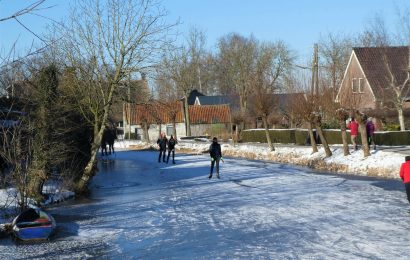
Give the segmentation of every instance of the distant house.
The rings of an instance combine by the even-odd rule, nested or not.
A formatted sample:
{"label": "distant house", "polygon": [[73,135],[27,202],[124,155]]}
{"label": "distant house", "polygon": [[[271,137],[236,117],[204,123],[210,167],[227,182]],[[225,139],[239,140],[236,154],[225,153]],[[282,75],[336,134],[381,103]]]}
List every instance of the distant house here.
{"label": "distant house", "polygon": [[[291,122],[290,116],[293,104],[297,98],[304,95],[303,93],[282,93],[280,94],[271,94],[274,104],[273,108],[272,115],[274,114],[281,119],[277,123],[282,126],[291,126],[290,120]],[[216,96],[200,96],[196,97],[195,104],[199,106],[204,105],[219,105],[226,104],[230,106],[231,111],[240,111],[239,96],[237,95],[218,95]],[[262,127],[261,118],[249,119],[254,122],[251,127]]]}
{"label": "distant house", "polygon": [[[178,137],[186,137],[186,131],[184,117],[181,102],[169,103],[152,102],[144,105],[138,104],[124,105],[124,114],[126,118],[126,122],[130,122],[131,132],[136,134],[137,139],[144,140],[144,123],[149,125],[148,133],[150,140],[156,140],[158,137],[160,132],[165,132],[169,137],[174,132],[172,115],[175,117],[176,131]],[[189,110],[191,126],[191,134],[194,136],[199,136],[209,134],[211,130],[217,126],[225,132],[229,131],[231,120],[231,113],[228,105],[212,105],[210,106],[189,106]]]}
{"label": "distant house", "polygon": [[188,105],[194,105],[194,104],[196,101],[197,97],[200,97],[205,96],[205,95],[195,89],[191,91],[188,97]]}
{"label": "distant house", "polygon": [[218,95],[216,96],[198,96],[196,97],[194,105],[225,105],[223,104],[229,105],[232,110],[237,110],[240,108],[239,101],[239,96],[235,95]]}
{"label": "distant house", "polygon": [[[373,47],[353,48],[343,79],[336,98],[336,102],[340,102],[343,107],[357,109],[364,112],[392,106],[391,102],[394,94],[388,84],[393,80],[398,84],[402,84],[406,79],[409,66],[409,47],[405,46],[403,47]],[[405,108],[410,108],[410,103],[406,101]],[[406,97],[409,101],[410,97]],[[407,83],[407,88],[410,86]]]}

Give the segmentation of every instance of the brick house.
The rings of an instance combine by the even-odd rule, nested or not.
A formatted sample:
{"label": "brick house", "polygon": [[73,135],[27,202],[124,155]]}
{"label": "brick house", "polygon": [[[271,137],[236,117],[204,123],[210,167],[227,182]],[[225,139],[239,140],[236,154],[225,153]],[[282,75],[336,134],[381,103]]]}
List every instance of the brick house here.
{"label": "brick house", "polygon": [[[385,110],[388,108],[393,108],[393,99],[395,96],[391,86],[392,81],[397,85],[405,83],[408,76],[409,66],[409,47],[404,46],[398,47],[369,47],[353,48],[340,88],[336,97],[336,101],[346,108],[355,109],[368,113]],[[404,93],[404,108],[410,108],[410,96],[407,90],[410,85],[407,81]]]}

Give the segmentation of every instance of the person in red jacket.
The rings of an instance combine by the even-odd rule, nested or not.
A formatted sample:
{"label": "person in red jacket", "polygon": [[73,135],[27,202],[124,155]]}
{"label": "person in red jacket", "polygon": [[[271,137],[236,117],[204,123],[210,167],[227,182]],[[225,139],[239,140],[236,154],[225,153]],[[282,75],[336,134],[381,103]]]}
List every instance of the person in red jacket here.
{"label": "person in red jacket", "polygon": [[405,185],[406,192],[408,201],[409,201],[410,204],[410,156],[406,156],[405,159],[405,161],[406,162],[402,163],[400,170],[400,177]]}
{"label": "person in red jacket", "polygon": [[350,129],[351,139],[353,145],[355,150],[357,150],[357,142],[358,130],[359,126],[357,122],[355,121],[354,117],[352,117],[350,122],[348,123],[347,128]]}

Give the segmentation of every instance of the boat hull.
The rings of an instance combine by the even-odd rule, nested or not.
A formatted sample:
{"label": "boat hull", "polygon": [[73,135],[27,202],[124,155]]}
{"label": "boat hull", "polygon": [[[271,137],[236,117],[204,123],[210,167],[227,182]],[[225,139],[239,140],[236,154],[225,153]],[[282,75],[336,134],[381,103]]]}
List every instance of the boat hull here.
{"label": "boat hull", "polygon": [[24,212],[22,213],[14,219],[13,224],[13,234],[19,239],[24,241],[41,240],[47,240],[54,231],[56,227],[56,223],[53,217],[49,214],[39,209],[34,209],[36,214],[38,214],[38,218],[27,219],[28,218],[24,219],[24,216],[21,215],[26,213]]}

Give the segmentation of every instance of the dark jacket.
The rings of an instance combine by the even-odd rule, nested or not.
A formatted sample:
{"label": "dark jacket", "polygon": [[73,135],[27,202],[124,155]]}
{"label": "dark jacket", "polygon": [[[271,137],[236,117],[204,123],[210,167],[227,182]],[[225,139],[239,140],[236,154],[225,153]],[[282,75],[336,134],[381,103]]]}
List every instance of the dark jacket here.
{"label": "dark jacket", "polygon": [[211,157],[217,159],[215,158],[220,158],[222,157],[221,148],[221,147],[219,143],[213,143],[210,145],[209,152]]}
{"label": "dark jacket", "polygon": [[160,138],[157,140],[157,144],[159,145],[160,150],[166,150],[167,145],[168,141],[167,138]]}
{"label": "dark jacket", "polygon": [[169,150],[173,150],[175,147],[176,143],[177,143],[175,139],[171,138],[170,140],[169,138],[168,144],[168,148]]}
{"label": "dark jacket", "polygon": [[375,127],[372,121],[368,121],[366,124],[366,129],[368,137],[369,136],[373,136],[375,131]]}

